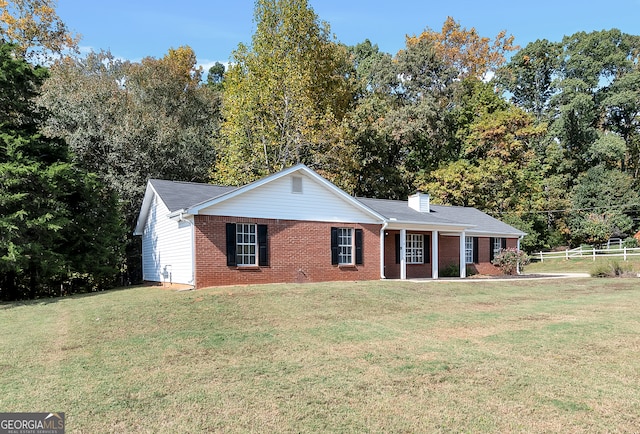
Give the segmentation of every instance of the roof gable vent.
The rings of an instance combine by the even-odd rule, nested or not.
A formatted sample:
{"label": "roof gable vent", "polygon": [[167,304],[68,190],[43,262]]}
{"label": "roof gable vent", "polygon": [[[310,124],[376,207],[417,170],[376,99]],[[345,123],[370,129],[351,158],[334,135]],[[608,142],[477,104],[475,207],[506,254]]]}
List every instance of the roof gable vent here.
{"label": "roof gable vent", "polygon": [[408,206],[413,209],[419,212],[424,213],[430,213],[430,199],[429,195],[425,193],[418,192],[408,197]]}
{"label": "roof gable vent", "polygon": [[301,194],[303,193],[303,182],[302,177],[298,176],[293,176],[292,175],[291,180],[292,193]]}

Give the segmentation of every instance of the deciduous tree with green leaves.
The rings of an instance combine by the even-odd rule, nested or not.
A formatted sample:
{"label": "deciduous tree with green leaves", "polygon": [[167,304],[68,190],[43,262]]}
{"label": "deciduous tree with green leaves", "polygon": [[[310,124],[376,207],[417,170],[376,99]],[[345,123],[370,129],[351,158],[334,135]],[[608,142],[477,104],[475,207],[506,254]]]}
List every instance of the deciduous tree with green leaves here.
{"label": "deciduous tree with green leaves", "polygon": [[39,104],[51,114],[44,130],[51,136],[65,139],[73,152],[75,160],[80,166],[99,175],[102,180],[117,192],[123,204],[127,225],[133,227],[148,178],[157,178],[188,181],[205,181],[214,160],[213,139],[219,124],[220,94],[201,83],[201,69],[196,67],[196,56],[189,46],[171,50],[162,58],[145,58],[140,62],[130,62],[117,59],[107,52],[90,53],[83,58],[65,59],[52,67],[51,76],[43,86]]}
{"label": "deciduous tree with green leaves", "polygon": [[572,192],[572,203],[574,211],[568,219],[571,230],[571,238],[574,245],[584,242],[602,245],[612,236],[621,237],[632,236],[633,218],[640,216],[640,196],[634,186],[632,177],[628,174],[624,173],[617,169],[609,169],[602,165],[598,165],[589,169],[577,179],[577,183]]}
{"label": "deciduous tree with green leaves", "polygon": [[320,21],[306,0],[257,0],[255,6],[256,31],[250,47],[240,44],[233,54],[232,64],[225,75],[222,138],[217,148],[218,158],[212,176],[218,183],[243,184],[299,162],[305,163],[339,184],[344,162],[352,158],[343,140],[344,134],[342,123],[352,104],[355,88],[349,76],[352,69],[346,48],[336,43],[331,36],[328,24]]}

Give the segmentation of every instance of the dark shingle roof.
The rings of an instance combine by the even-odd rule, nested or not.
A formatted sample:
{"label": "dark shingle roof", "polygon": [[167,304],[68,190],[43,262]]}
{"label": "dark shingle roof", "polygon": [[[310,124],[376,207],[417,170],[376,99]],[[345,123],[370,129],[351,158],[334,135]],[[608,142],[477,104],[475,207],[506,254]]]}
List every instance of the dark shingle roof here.
{"label": "dark shingle roof", "polygon": [[471,230],[477,232],[486,232],[500,234],[527,235],[525,233],[475,208],[452,206],[430,205],[431,211],[439,217],[452,221],[463,223],[464,222],[477,226]]}
{"label": "dark shingle roof", "polygon": [[238,188],[238,187],[219,186],[215,185],[199,183],[184,182],[153,179],[149,182],[168,208],[170,212],[187,208],[205,201],[222,195]]}
{"label": "dark shingle roof", "polygon": [[[431,212],[427,213],[419,212],[409,207],[407,201],[364,198],[355,198],[362,204],[389,220],[393,219],[400,223],[420,223],[429,224],[475,226],[469,231],[509,235],[524,235],[526,234],[474,208],[449,206],[430,205]],[[171,212],[185,209],[220,196],[235,190],[240,187],[221,186],[199,183],[184,182],[153,179],[149,182]]]}
{"label": "dark shingle roof", "polygon": [[445,220],[434,213],[421,213],[409,207],[407,201],[379,199],[363,198],[355,198],[359,201],[379,214],[389,219],[393,218],[400,222],[434,223],[435,224],[460,223]]}
{"label": "dark shingle roof", "polygon": [[364,198],[357,198],[360,202],[388,219],[394,218],[399,222],[416,222],[423,223],[473,225],[472,232],[483,232],[508,235],[525,235],[525,233],[515,228],[492,217],[485,213],[474,208],[465,207],[430,205],[430,213],[421,213],[409,207],[407,201],[374,199]]}

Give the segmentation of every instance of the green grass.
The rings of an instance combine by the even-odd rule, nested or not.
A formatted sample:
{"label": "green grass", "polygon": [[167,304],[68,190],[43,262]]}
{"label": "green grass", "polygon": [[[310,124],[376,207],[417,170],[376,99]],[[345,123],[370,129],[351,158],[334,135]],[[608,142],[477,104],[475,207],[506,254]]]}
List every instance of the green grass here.
{"label": "green grass", "polygon": [[582,273],[589,273],[598,266],[605,265],[615,262],[622,265],[629,266],[636,272],[640,273],[640,256],[629,257],[628,261],[624,261],[622,257],[607,258],[606,256],[598,256],[594,262],[592,257],[588,257],[565,259],[546,259],[542,262],[537,261],[530,264],[525,267],[525,273],[561,273],[565,272]]}
{"label": "green grass", "polygon": [[640,280],[632,279],[526,280],[518,281],[367,282],[235,287],[179,292],[153,287],[141,287],[52,300],[0,305],[0,410],[16,412],[65,411],[68,433],[293,432],[634,432],[640,424]]}

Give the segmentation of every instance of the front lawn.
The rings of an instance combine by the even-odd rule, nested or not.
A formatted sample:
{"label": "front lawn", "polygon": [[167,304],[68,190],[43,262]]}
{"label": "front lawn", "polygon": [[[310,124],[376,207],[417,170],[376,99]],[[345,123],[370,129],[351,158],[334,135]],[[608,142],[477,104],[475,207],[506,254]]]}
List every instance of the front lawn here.
{"label": "front lawn", "polygon": [[296,432],[634,432],[640,425],[640,286],[637,279],[602,279],[544,280],[527,279],[510,281],[364,282],[233,287],[181,292],[154,287],[139,287],[88,295],[32,302],[0,305],[0,410],[14,412],[66,412],[67,433]]}

